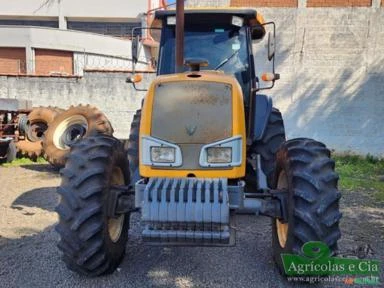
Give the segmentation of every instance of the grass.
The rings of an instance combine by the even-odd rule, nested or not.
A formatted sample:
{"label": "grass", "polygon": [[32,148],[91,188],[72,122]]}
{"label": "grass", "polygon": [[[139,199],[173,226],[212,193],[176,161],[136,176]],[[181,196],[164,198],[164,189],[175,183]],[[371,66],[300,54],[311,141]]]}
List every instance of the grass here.
{"label": "grass", "polygon": [[336,170],[339,174],[340,178],[339,183],[339,187],[341,190],[358,191],[373,191],[373,195],[376,201],[384,202],[384,159],[381,160],[369,155],[365,157],[348,155],[344,156],[337,155],[333,157],[336,163]]}
{"label": "grass", "polygon": [[48,163],[44,158],[40,157],[36,160],[38,161],[33,161],[28,158],[18,158],[13,161],[10,163],[5,163],[1,165],[0,166],[7,167],[11,167],[25,165],[31,165],[42,164],[46,164]]}

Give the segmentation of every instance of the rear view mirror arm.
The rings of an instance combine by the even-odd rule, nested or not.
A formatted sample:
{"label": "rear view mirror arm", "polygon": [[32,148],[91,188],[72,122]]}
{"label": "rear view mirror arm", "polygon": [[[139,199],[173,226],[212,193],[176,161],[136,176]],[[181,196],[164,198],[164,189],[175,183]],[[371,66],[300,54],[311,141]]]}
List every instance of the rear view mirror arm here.
{"label": "rear view mirror arm", "polygon": [[132,83],[133,86],[136,91],[148,91],[148,89],[140,89],[136,87],[135,83]]}
{"label": "rear view mirror arm", "polygon": [[[156,28],[146,27],[145,28],[139,27],[135,27],[132,29],[131,36],[132,46],[131,51],[132,55],[132,75],[134,76],[136,72],[136,65],[138,61],[139,56],[139,43],[138,39],[139,35],[135,36],[137,30],[150,30],[148,29],[157,30],[161,30],[160,28]],[[131,83],[136,91],[149,91],[146,89],[141,89],[136,87],[135,82],[131,81],[132,76],[126,79],[126,83]],[[133,45],[137,45],[134,49]]]}
{"label": "rear view mirror arm", "polygon": [[[276,31],[276,27],[275,22],[271,21],[272,22],[267,22],[262,24],[262,26],[272,25],[273,27],[273,36],[272,34],[273,40],[273,48],[274,50],[272,55],[270,57],[269,53],[270,45],[269,46],[270,40],[269,38],[268,41],[268,60],[271,61],[272,59],[272,74],[275,76],[273,80],[271,81],[272,83],[270,86],[266,87],[257,87],[251,90],[252,93],[262,90],[272,89],[274,87],[275,83],[276,80],[280,79],[280,74],[275,73],[275,51],[276,43],[275,39]],[[267,37],[271,37],[269,33]]]}

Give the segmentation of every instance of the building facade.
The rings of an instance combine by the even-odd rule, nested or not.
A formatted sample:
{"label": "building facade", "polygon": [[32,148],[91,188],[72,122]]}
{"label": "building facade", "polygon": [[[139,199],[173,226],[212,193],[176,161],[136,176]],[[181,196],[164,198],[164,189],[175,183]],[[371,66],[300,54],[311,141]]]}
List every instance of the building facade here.
{"label": "building facade", "polygon": [[[154,0],[143,1],[139,0],[119,0],[101,1],[83,0],[79,1],[71,0],[22,0],[16,1],[0,0],[0,74],[57,75],[67,76],[74,75],[82,75],[84,69],[119,70],[129,70],[131,66],[131,35],[142,35],[140,27],[146,26],[148,21],[147,10],[165,6],[164,1]],[[151,47],[142,47],[137,69],[147,71],[153,70],[151,59]]]}

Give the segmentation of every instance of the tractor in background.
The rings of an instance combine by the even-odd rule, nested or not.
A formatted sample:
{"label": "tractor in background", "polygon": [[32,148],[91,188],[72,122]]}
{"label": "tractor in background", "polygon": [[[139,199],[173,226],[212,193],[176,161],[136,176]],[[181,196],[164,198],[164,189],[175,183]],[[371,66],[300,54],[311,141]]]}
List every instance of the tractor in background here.
{"label": "tractor in background", "polygon": [[8,99],[0,99],[0,163],[9,163],[13,161],[16,157],[17,153],[17,149],[16,145],[25,138],[25,133],[27,126],[27,118],[32,109],[32,105],[31,101],[24,100]]}

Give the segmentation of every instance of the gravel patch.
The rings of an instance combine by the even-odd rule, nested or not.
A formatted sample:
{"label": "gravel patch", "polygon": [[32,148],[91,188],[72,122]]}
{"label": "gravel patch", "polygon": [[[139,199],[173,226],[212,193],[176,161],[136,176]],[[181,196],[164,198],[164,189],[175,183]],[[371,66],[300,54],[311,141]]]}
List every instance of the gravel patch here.
{"label": "gravel patch", "polygon": [[[312,287],[344,287],[341,283],[335,285],[301,285],[288,283],[278,272],[272,260],[270,219],[263,217],[255,217],[248,215],[240,215],[236,217],[237,242],[235,247],[165,247],[144,245],[140,237],[139,214],[135,213],[132,217],[126,256],[117,271],[111,275],[91,279],[80,276],[68,270],[60,259],[60,253],[56,247],[58,236],[54,229],[57,218],[54,208],[59,200],[54,188],[60,183],[59,173],[47,165],[28,165],[23,167],[0,167],[0,253],[0,287],[182,287]],[[367,258],[384,259],[384,207],[379,205],[372,206],[368,196],[357,192],[345,192],[341,203],[344,216],[341,223],[342,237],[339,245],[341,256],[356,256],[360,248],[369,246]]]}

